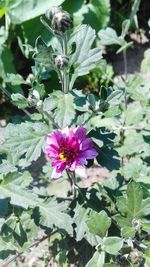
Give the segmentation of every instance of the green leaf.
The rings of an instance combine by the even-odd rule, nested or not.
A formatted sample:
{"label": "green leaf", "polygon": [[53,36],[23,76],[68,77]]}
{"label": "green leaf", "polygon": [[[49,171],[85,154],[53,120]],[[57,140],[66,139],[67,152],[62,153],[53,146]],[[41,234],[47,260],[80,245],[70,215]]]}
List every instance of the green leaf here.
{"label": "green leaf", "polygon": [[73,234],[72,221],[71,217],[66,213],[67,206],[65,202],[59,203],[54,198],[42,203],[40,203],[39,208],[40,216],[41,214],[40,220],[40,224],[41,224],[47,227],[53,228],[54,225],[61,229],[65,230],[65,231],[71,235]]}
{"label": "green leaf", "polygon": [[16,250],[16,249],[11,242],[5,242],[1,237],[0,240],[0,259],[4,260],[5,259],[11,254],[15,254]]}
{"label": "green leaf", "polygon": [[102,57],[102,54],[99,48],[95,48],[91,49],[91,47],[95,39],[95,31],[91,27],[86,25],[79,26],[81,27],[76,28],[72,35],[70,40],[69,43],[70,47],[74,42],[76,44],[76,48],[74,53],[70,56],[70,62],[69,60],[70,68],[72,65],[74,69],[74,73],[72,74],[71,81],[70,89],[72,89],[74,83],[77,77],[84,75],[89,73],[90,70],[96,67]]}
{"label": "green leaf", "polygon": [[150,246],[149,244],[145,252],[145,258],[146,260],[145,267],[149,267],[150,265]]}
{"label": "green leaf", "polygon": [[28,102],[26,98],[22,95],[18,93],[16,94],[12,94],[11,97],[12,100],[14,105],[16,105],[18,108],[23,109],[27,107],[28,107]]}
{"label": "green leaf", "polygon": [[111,224],[111,220],[108,216],[105,211],[102,211],[98,213],[94,211],[91,211],[89,218],[86,222],[90,232],[101,237],[104,237]]}
{"label": "green leaf", "polygon": [[124,20],[122,24],[122,31],[121,35],[123,39],[124,39],[126,35],[128,32],[130,25],[130,20],[126,19],[128,20]]}
{"label": "green leaf", "polygon": [[123,239],[118,237],[107,237],[103,238],[103,239],[101,247],[102,249],[103,250],[108,253],[113,255],[117,255],[120,249],[122,248],[123,244]]}
{"label": "green leaf", "polygon": [[11,164],[8,160],[3,160],[1,164],[0,165],[0,176],[3,175],[7,175],[5,174],[16,172],[17,170],[17,168]]}
{"label": "green leaf", "polygon": [[111,45],[115,44],[120,45],[119,38],[117,35],[117,34],[115,30],[109,27],[108,28],[100,30],[98,33],[98,37],[100,38],[100,43],[103,45]]}
{"label": "green leaf", "polygon": [[[55,198],[51,199],[48,200],[44,202],[42,199],[38,198],[38,196],[31,191],[30,190],[21,188],[20,185],[19,185],[15,183],[15,179],[12,181],[10,178],[8,181],[7,177],[1,182],[0,187],[0,194],[1,198],[10,198],[10,203],[13,205],[19,206],[25,208],[23,209],[39,207],[40,219],[40,224],[45,226],[48,227],[53,228],[54,225],[64,230],[65,230],[70,234],[72,234],[72,221],[70,217],[66,212],[67,206],[65,202],[61,203],[58,203]],[[18,178],[17,174],[16,176],[16,180]]]}
{"label": "green leaf", "polygon": [[123,197],[119,197],[117,201],[117,206],[119,210],[120,210],[122,214],[128,214],[126,215],[132,218],[138,218],[137,215],[139,212],[141,208],[143,193],[142,195],[142,190],[139,184],[134,182],[130,182],[127,188],[127,199]]}
{"label": "green leaf", "polygon": [[109,21],[110,17],[110,1],[108,0],[92,0],[88,3],[90,4],[87,4],[88,12],[89,13],[85,14],[85,18],[84,21],[85,23],[90,25],[97,30],[101,29],[106,27]]}
{"label": "green leaf", "polygon": [[21,75],[17,74],[9,73],[8,72],[5,80],[6,83],[12,83],[10,84],[15,85],[26,84],[26,82]]}
{"label": "green leaf", "polygon": [[45,123],[39,122],[31,123],[33,122],[27,122],[23,123],[14,125],[12,124],[8,124],[8,126],[0,129],[0,134],[3,138],[1,143],[0,152],[1,153],[7,153],[13,160],[14,163],[15,161],[18,165],[18,160],[20,157],[21,161],[19,163],[20,166],[24,165],[29,164],[33,161],[36,161],[41,154],[42,149],[44,142],[44,138],[47,133],[49,133],[49,129],[47,125]]}
{"label": "green leaf", "polygon": [[127,187],[127,197],[118,197],[117,200],[117,207],[120,212],[121,212],[122,216],[117,215],[115,218],[117,222],[122,228],[122,232],[123,236],[127,236],[130,233],[132,237],[138,229],[139,219],[150,214],[150,198],[143,199],[143,192],[141,187],[139,183],[134,182],[130,182]]}
{"label": "green leaf", "polygon": [[45,1],[37,0],[36,2],[33,0],[27,0],[22,3],[22,1],[17,1],[17,3],[11,6],[10,10],[9,8],[9,13],[11,20],[13,24],[20,24],[25,21],[30,20],[42,14],[44,14],[46,10],[53,6],[57,6],[61,5],[64,1],[65,0],[50,0],[52,1],[46,0]]}
{"label": "green leaf", "polygon": [[136,103],[137,104],[133,103],[129,103],[131,104],[128,104],[127,110],[126,110],[124,115],[125,115],[126,126],[127,125],[135,125],[141,123],[139,122],[143,120],[143,112],[144,114],[142,107],[141,108],[140,104]]}
{"label": "green leaf", "polygon": [[140,178],[141,182],[143,177],[144,180],[144,178],[147,174],[147,169],[146,164],[145,166],[143,162],[140,158],[136,157],[132,157],[134,158],[130,158],[128,162],[124,165],[123,169],[123,173],[126,180],[128,180],[132,178],[134,180],[138,181]]}
{"label": "green leaf", "polygon": [[75,109],[73,101],[74,101],[74,97],[70,93],[66,94],[60,91],[56,91],[58,92],[54,92],[46,99],[45,100],[43,106],[44,111],[46,111],[49,113],[54,110],[54,118],[60,127],[61,128],[63,128],[70,125],[75,116]]}
{"label": "green leaf", "polygon": [[150,49],[147,49],[144,53],[144,59],[142,60],[141,67],[141,72],[144,73],[148,73],[150,70]]}
{"label": "green leaf", "polygon": [[74,222],[76,225],[76,240],[79,241],[83,239],[88,229],[86,222],[86,221],[88,218],[88,210],[81,206],[82,205],[77,204],[76,208],[74,210],[74,219],[73,217]]}
{"label": "green leaf", "polygon": [[100,252],[96,251],[93,256],[90,260],[86,265],[85,267],[103,267],[105,262],[105,252],[98,253]]}
{"label": "green leaf", "polygon": [[[7,82],[7,73],[15,73],[16,71],[14,64],[14,59],[13,55],[8,47],[6,46],[3,50],[1,54],[0,61],[0,76],[4,81],[5,83],[5,78]],[[22,89],[19,85],[15,85],[15,86],[10,84],[9,87],[10,88],[12,92],[21,93],[23,93]]]}
{"label": "green leaf", "polygon": [[34,55],[34,57],[33,55],[35,61],[45,67],[53,68],[52,67],[52,50],[51,45],[49,48],[42,39],[41,37],[38,37],[36,41],[36,45],[37,51]]}

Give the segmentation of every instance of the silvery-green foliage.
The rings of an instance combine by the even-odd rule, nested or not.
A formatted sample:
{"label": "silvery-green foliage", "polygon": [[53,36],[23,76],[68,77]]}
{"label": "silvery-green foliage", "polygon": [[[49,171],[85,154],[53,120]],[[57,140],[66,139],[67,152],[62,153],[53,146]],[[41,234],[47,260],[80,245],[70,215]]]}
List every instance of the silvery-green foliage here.
{"label": "silvery-green foliage", "polygon": [[[127,77],[113,77],[113,72],[108,76],[103,65],[107,65],[102,58],[101,45],[119,45],[117,52],[124,53],[131,44],[125,39],[139,7],[140,1],[135,0],[129,17],[122,24],[122,30],[120,35],[110,26],[99,30],[97,39],[95,30],[91,26],[84,24],[60,35],[52,30],[54,25],[42,18],[41,20],[44,25],[40,26],[47,38],[43,38],[43,33],[36,41],[35,48],[29,49],[33,54],[35,64],[32,68],[32,73],[26,77],[16,74],[12,65],[7,64],[11,58],[10,52],[4,45],[6,36],[1,28],[2,34],[0,38],[3,62],[0,58],[0,75],[12,90],[11,101],[14,105],[26,113],[25,122],[10,123],[5,127],[0,128],[0,235],[0,262],[5,263],[6,258],[17,253],[28,251],[41,231],[50,241],[49,246],[56,260],[60,266],[69,266],[70,259],[78,259],[74,262],[79,265],[88,267],[123,266],[134,266],[136,260],[136,266],[148,267],[150,260],[149,236],[150,232],[150,184],[149,180],[150,174],[149,164],[150,160],[150,115],[149,106],[150,100],[149,65],[149,49],[145,52],[141,67],[141,74],[132,74]],[[92,182],[88,183],[90,179],[77,179],[78,196],[74,199],[71,198],[69,181],[66,174],[58,181],[51,181],[52,168],[43,155],[44,141],[45,136],[58,128],[73,127],[84,125],[87,129],[87,133],[92,139],[99,154],[94,162],[97,167],[105,167],[108,171],[107,177],[93,177]],[[35,17],[42,14],[49,5],[47,1],[43,2],[37,1],[33,7],[33,1],[25,1],[26,14],[20,16],[22,6],[21,2],[11,1],[8,12],[9,17],[14,24],[19,24],[23,22],[22,28],[26,31],[32,32],[34,38],[34,31],[28,27],[28,20],[34,18],[34,27],[40,21]],[[101,25],[107,26],[110,5],[109,1],[93,0],[86,4],[81,3],[80,11],[76,1],[74,16],[77,20],[77,13],[82,15],[80,21],[84,20],[88,8]],[[93,88],[91,72],[92,70],[95,76],[99,68],[107,82],[99,87],[96,93],[88,88]],[[88,90],[77,89],[83,75],[89,75],[89,83],[84,86]],[[63,69],[56,64],[59,57],[67,59],[67,63]],[[53,80],[56,73],[58,78],[57,88],[55,83],[50,87],[48,82]],[[55,1],[56,6],[64,3],[68,7],[68,1]],[[30,87],[23,93],[22,88],[25,86]],[[10,68],[6,75],[4,67]],[[86,248],[89,253],[84,253]],[[55,34],[51,39],[51,33]],[[100,174],[102,169],[98,168]],[[0,12],[7,12],[0,9]],[[81,260],[83,254],[84,261]],[[101,17],[101,11],[104,11]]]}

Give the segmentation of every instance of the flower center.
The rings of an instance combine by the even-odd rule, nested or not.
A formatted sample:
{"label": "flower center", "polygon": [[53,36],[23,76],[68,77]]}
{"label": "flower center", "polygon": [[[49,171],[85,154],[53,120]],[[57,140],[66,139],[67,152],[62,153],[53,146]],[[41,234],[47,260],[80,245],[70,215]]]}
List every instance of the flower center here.
{"label": "flower center", "polygon": [[60,154],[59,152],[59,159],[63,161],[67,161],[68,158],[61,152]]}

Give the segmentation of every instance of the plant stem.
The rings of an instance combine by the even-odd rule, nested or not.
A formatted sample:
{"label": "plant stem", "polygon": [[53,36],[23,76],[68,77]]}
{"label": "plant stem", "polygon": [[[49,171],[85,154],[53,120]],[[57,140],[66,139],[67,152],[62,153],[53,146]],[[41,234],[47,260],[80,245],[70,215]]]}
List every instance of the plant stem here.
{"label": "plant stem", "polygon": [[[63,84],[62,88],[64,93],[67,94],[69,90],[69,74],[67,69],[65,69],[61,72],[63,72]],[[66,56],[67,56],[67,38],[66,34],[63,34],[62,37],[62,47],[63,55]]]}
{"label": "plant stem", "polygon": [[54,126],[58,129],[60,129],[59,125],[56,123],[54,119],[48,112],[45,111],[41,112],[49,119],[47,120],[50,120]]}
{"label": "plant stem", "polygon": [[[44,236],[40,239],[38,240],[29,247],[29,250],[34,247],[39,245],[40,243],[44,241],[48,238],[56,233],[58,231],[54,231],[54,232],[48,235]],[[15,255],[6,261],[0,266],[2,267],[6,267],[20,256],[24,254],[24,251],[21,252],[16,255]]]}
{"label": "plant stem", "polygon": [[71,186],[71,192],[73,196],[73,199],[75,199],[77,194],[76,193],[76,178],[74,170],[73,172],[72,172],[68,170],[66,170],[67,175]]}
{"label": "plant stem", "polygon": [[128,73],[127,66],[127,59],[126,50],[124,50],[123,53],[124,67],[125,81],[125,88],[124,95],[125,105],[125,109],[127,109],[127,100],[128,102],[127,97],[126,87],[127,81],[127,71]]}
{"label": "plant stem", "polygon": [[[10,99],[11,99],[11,94],[4,88],[0,85],[0,88],[1,90],[6,96],[7,97]],[[21,109],[27,116],[31,117],[32,115],[29,111],[25,109]],[[16,105],[16,107],[17,107],[17,106]]]}
{"label": "plant stem", "polygon": [[[125,108],[124,113],[127,109],[128,102],[127,95],[126,87],[127,85],[127,72],[128,74],[127,65],[127,57],[126,50],[124,50],[123,53],[124,69],[124,75],[125,77],[124,82],[125,86],[124,93],[124,102]],[[120,131],[121,142],[123,143],[125,138],[125,130],[123,129],[121,133]],[[124,157],[122,157],[121,160],[121,165],[123,169],[124,163]],[[125,118],[124,116],[122,127],[123,126],[124,129],[125,126]]]}

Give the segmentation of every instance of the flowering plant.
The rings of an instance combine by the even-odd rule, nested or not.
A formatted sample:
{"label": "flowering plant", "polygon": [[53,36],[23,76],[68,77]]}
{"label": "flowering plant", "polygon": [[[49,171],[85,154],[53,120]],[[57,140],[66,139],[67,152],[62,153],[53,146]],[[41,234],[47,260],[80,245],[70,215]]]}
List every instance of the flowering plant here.
{"label": "flowering plant", "polygon": [[98,155],[96,151],[93,147],[93,146],[92,142],[90,138],[86,138],[85,133],[86,135],[86,129],[82,127],[79,127],[75,129],[75,130],[67,128],[62,131],[56,131],[51,134],[52,135],[47,135],[45,139],[46,143],[45,152],[47,156],[47,158],[53,158],[54,160],[51,165],[55,168],[52,174],[52,178],[59,178],[64,170],[69,170],[72,172],[77,172],[77,174],[82,175],[80,176],[86,177],[85,168],[86,163],[87,165],[87,159],[92,159],[96,157]]}
{"label": "flowering plant", "polygon": [[[91,26],[85,24],[74,27],[72,16],[60,7],[52,7],[46,11],[45,17],[41,17],[41,23],[46,32],[46,38],[38,37],[34,47],[28,47],[33,56],[34,65],[30,74],[24,78],[19,74],[7,74],[6,81],[13,86],[22,86],[17,93],[10,94],[5,88],[1,87],[15,106],[24,111],[26,117],[21,119],[21,123],[10,123],[5,127],[0,128],[0,151],[1,155],[0,174],[0,254],[1,266],[5,266],[33,248],[41,244],[43,240],[48,240],[47,252],[40,249],[37,254],[46,261],[43,266],[47,266],[53,258],[52,264],[56,262],[60,267],[69,266],[93,267],[120,266],[149,266],[150,250],[149,242],[150,225],[149,221],[150,211],[150,199],[149,180],[150,168],[148,167],[150,147],[149,140],[149,82],[141,76],[134,75],[128,76],[127,50],[133,43],[126,40],[127,35],[138,10],[139,1],[135,1],[129,19],[123,21],[121,36],[112,28],[101,29],[97,34]],[[117,53],[123,53],[124,65],[124,77],[114,77],[112,69],[102,57],[102,47],[117,46]],[[149,54],[147,52],[140,68],[144,72],[148,63]],[[97,10],[91,0],[87,5],[97,15]],[[88,172],[96,169],[98,174],[89,178]],[[39,234],[43,234],[41,238],[36,239]],[[100,174],[105,171],[104,177]]]}

